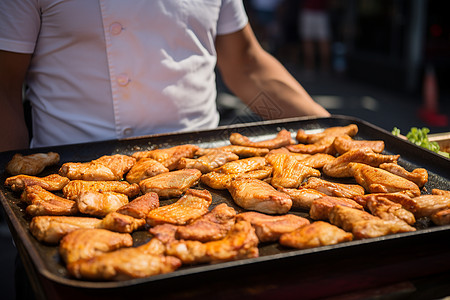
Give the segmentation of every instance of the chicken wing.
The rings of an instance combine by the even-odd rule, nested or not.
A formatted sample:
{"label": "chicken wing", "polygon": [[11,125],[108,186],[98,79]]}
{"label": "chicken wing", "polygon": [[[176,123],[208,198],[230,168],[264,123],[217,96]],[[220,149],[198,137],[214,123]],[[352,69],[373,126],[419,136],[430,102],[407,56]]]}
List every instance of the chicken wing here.
{"label": "chicken wing", "polygon": [[14,155],[12,159],[6,165],[5,169],[9,174],[14,175],[24,174],[25,175],[36,175],[42,172],[46,167],[58,164],[60,159],[59,154],[54,152],[50,152],[46,153],[38,153],[27,155],[23,155],[18,153]]}
{"label": "chicken wing", "polygon": [[249,178],[237,178],[232,181],[228,189],[235,203],[241,207],[248,210],[253,210],[264,213],[273,214],[283,214],[288,212],[292,206],[292,202],[290,198],[287,194],[278,191],[269,184],[260,180]]}
{"label": "chicken wing", "polygon": [[281,129],[277,134],[275,138],[256,142],[250,140],[249,138],[238,133],[232,133],[229,138],[231,144],[236,145],[251,147],[261,148],[274,149],[282,147],[289,145],[293,143],[291,133],[285,129]]}
{"label": "chicken wing", "polygon": [[360,204],[365,208],[369,208],[367,206],[367,202],[369,198],[375,198],[382,197],[399,204],[405,209],[414,213],[416,211],[416,207],[417,205],[412,198],[405,193],[401,192],[397,192],[393,193],[375,193],[358,196],[354,197],[353,199]]}
{"label": "chicken wing", "polygon": [[139,230],[145,227],[146,223],[145,219],[140,219],[136,218],[116,212],[111,212],[106,215],[102,220],[99,228],[107,229],[113,231],[123,233],[131,233],[135,231]]}
{"label": "chicken wing", "polygon": [[140,188],[143,193],[153,192],[157,193],[159,197],[164,197],[164,198],[181,196],[186,190],[192,187],[198,183],[200,178],[202,174],[199,170],[195,169],[184,169],[182,170],[173,171],[165,173],[162,173],[144,180],[139,183]]}
{"label": "chicken wing", "polygon": [[36,185],[32,185],[25,188],[24,192],[22,194],[21,199],[23,202],[30,203],[26,209],[27,214],[34,216],[42,216],[47,215],[49,216],[74,215],[78,213],[77,205],[75,201],[69,200],[58,196],[46,190],[41,187]]}
{"label": "chicken wing", "polygon": [[159,207],[159,198],[157,194],[152,192],[149,192],[135,199],[121,207],[115,212],[129,216],[140,219],[144,219],[150,211]]}
{"label": "chicken wing", "polygon": [[167,244],[177,239],[176,238],[175,236],[177,231],[180,226],[167,223],[164,224],[158,225],[157,225],[149,229],[149,231],[154,237],[162,242],[162,243]]}
{"label": "chicken wing", "polygon": [[297,208],[307,210],[309,211],[310,208],[312,203],[315,199],[320,198],[324,196],[326,196],[327,195],[314,189],[308,189],[304,188],[296,189],[292,189],[280,188],[278,190],[289,195],[292,201],[292,208]]}
{"label": "chicken wing", "polygon": [[367,200],[367,206],[370,211],[373,215],[377,216],[384,220],[391,220],[396,221],[400,220],[405,222],[410,225],[413,225],[416,221],[413,213],[403,208],[402,205],[391,201],[384,197],[369,197]]}
{"label": "chicken wing", "polygon": [[395,163],[384,163],[379,166],[379,168],[380,168],[387,171],[404,178],[409,180],[413,182],[420,188],[421,188],[427,183],[428,179],[428,174],[427,170],[423,168],[419,168],[415,169],[411,172],[409,172],[399,165]]}
{"label": "chicken wing", "polygon": [[172,204],[163,206],[150,211],[146,217],[147,224],[151,226],[167,223],[178,225],[185,225],[202,216],[208,212],[208,208],[212,202],[212,197],[209,191],[205,190],[200,190],[188,189],[183,197],[182,197],[176,202]]}
{"label": "chicken wing", "polygon": [[280,244],[284,246],[300,249],[308,249],[328,245],[332,245],[353,240],[353,235],[329,223],[321,221],[316,221],[316,222],[309,224],[289,233],[282,234],[279,240]]}
{"label": "chicken wing", "polygon": [[177,166],[179,161],[182,157],[189,158],[193,158],[195,154],[200,148],[195,145],[185,144],[187,145],[180,145],[164,149],[158,149],[147,151],[142,151],[133,153],[132,156],[138,160],[142,158],[151,158],[163,164],[163,166],[170,170],[174,170]]}
{"label": "chicken wing", "polygon": [[123,247],[131,247],[133,244],[133,240],[130,234],[126,233],[118,233],[103,229],[78,229],[69,233],[61,239],[59,247],[59,253],[66,264],[72,263],[80,259],[88,259],[103,253],[113,251]]}
{"label": "chicken wing", "polygon": [[412,199],[416,204],[414,215],[418,218],[425,217],[429,217],[434,214],[438,212],[443,210],[450,209],[450,196],[444,195],[421,195]]}
{"label": "chicken wing", "polygon": [[450,191],[439,189],[432,189],[432,194],[435,195],[443,195],[450,196]]}
{"label": "chicken wing", "polygon": [[416,196],[420,195],[420,189],[416,184],[404,178],[391,173],[387,171],[364,164],[358,163],[349,163],[348,166],[352,175],[361,186],[363,186],[366,191],[370,193],[381,193],[404,192],[411,196]]}
{"label": "chicken wing", "polygon": [[352,162],[359,163],[363,163],[372,166],[377,167],[384,163],[396,163],[400,155],[387,155],[379,154],[374,152],[369,148],[356,148],[358,149],[351,150],[334,159],[333,161],[325,165],[322,170],[325,174],[331,177],[341,178],[346,177],[351,177],[352,173],[348,166],[348,164]]}
{"label": "chicken wing", "polygon": [[335,137],[333,136],[326,136],[311,144],[297,144],[286,146],[287,149],[292,152],[296,153],[313,154],[322,153],[331,155],[335,155],[336,154],[336,150],[334,148],[333,144]]}
{"label": "chicken wing", "polygon": [[131,183],[138,183],[143,180],[157,175],[162,173],[169,172],[169,169],[165,167],[162,163],[150,158],[142,158],[136,162],[136,163],[126,175],[126,180]]}
{"label": "chicken wing", "polygon": [[365,209],[355,201],[351,199],[340,197],[334,197],[326,196],[314,200],[311,205],[310,212],[309,212],[311,219],[316,220],[321,220],[328,221],[330,212],[333,207],[337,205],[340,205],[357,209],[361,210]]}
{"label": "chicken wing", "polygon": [[233,161],[226,163],[220,167],[213,171],[220,173],[230,174],[243,173],[263,168],[267,163],[265,158],[263,157],[249,157],[251,158],[246,158]]}
{"label": "chicken wing", "polygon": [[5,185],[10,187],[14,191],[20,191],[24,190],[26,186],[36,185],[40,186],[46,190],[51,191],[56,191],[60,190],[70,181],[68,178],[61,176],[57,174],[53,174],[43,177],[39,177],[27,175],[18,175],[10,177],[5,180]]}
{"label": "chicken wing", "polygon": [[291,214],[287,214],[279,216],[275,216],[267,215],[261,213],[255,212],[244,212],[236,215],[236,221],[246,221],[250,223],[255,228],[255,232],[260,242],[274,242],[278,240],[282,234],[286,233],[291,232],[299,228],[310,224],[309,220],[305,218]]}
{"label": "chicken wing", "polygon": [[108,192],[86,191],[79,194],[76,200],[77,206],[81,213],[99,217],[104,217],[109,213],[115,211],[129,202],[128,197],[124,194],[113,192]]}
{"label": "chicken wing", "polygon": [[229,151],[225,151],[215,150],[216,151],[211,151],[207,154],[200,157],[196,159],[184,158],[180,158],[178,165],[178,169],[186,169],[184,168],[192,169],[196,169],[200,170],[203,174],[210,172],[219,167],[229,162],[238,160],[239,156]]}
{"label": "chicken wing", "polygon": [[269,153],[269,149],[265,148],[250,147],[235,145],[226,145],[228,146],[224,146],[215,148],[200,148],[196,153],[196,155],[202,156],[207,154],[212,151],[226,151],[231,152],[237,155],[241,158],[251,157],[258,156],[264,156]]}
{"label": "chicken wing", "polygon": [[384,149],[385,146],[384,141],[378,140],[353,140],[350,136],[346,135],[342,135],[335,138],[333,145],[336,151],[341,155],[348,151],[357,149],[362,148],[370,148],[373,152],[377,153],[381,153]]}
{"label": "chicken wing", "polygon": [[196,240],[202,242],[206,242],[223,239],[235,223],[236,212],[233,208],[222,202],[208,213],[187,225],[178,227],[175,234],[175,238],[187,240]]}
{"label": "chicken wing", "polygon": [[231,230],[228,233],[226,237],[220,240],[204,243],[197,241],[187,241],[181,240],[172,242],[167,245],[166,254],[178,257],[182,262],[187,264],[204,263],[210,262],[213,263],[236,260],[241,259],[258,257],[259,253],[258,246],[258,238],[255,233],[255,231],[251,224],[245,221],[240,221],[235,223]]}
{"label": "chicken wing", "polygon": [[364,195],[364,188],[358,185],[354,184],[345,184],[332,182],[315,177],[310,177],[306,182],[302,184],[301,188],[314,189],[325,194],[329,196],[338,197],[352,198],[359,195]]}
{"label": "chicken wing", "polygon": [[358,128],[356,124],[351,124],[346,126],[339,126],[327,128],[321,132],[317,133],[308,134],[302,129],[298,129],[296,137],[297,141],[301,143],[309,143],[307,144],[315,143],[320,140],[326,137],[335,137],[343,135],[347,135],[353,137],[358,132]]}
{"label": "chicken wing", "polygon": [[445,210],[441,210],[431,215],[431,219],[435,225],[449,225],[450,223],[450,209],[443,209]]}
{"label": "chicken wing", "polygon": [[255,170],[242,173],[236,173],[228,174],[224,173],[212,172],[205,174],[201,175],[201,182],[207,185],[212,188],[217,189],[227,189],[233,180],[237,178],[249,178],[258,179],[262,180],[268,178],[272,173],[273,168],[270,166],[265,166],[260,169]]}
{"label": "chicken wing", "polygon": [[323,168],[326,164],[330,163],[335,160],[335,157],[331,155],[323,153],[317,153],[312,155],[311,155],[303,159],[299,159],[299,162],[304,165],[312,168],[319,169]]}
{"label": "chicken wing", "polygon": [[139,194],[140,190],[139,185],[135,184],[130,184],[124,181],[93,181],[73,180],[68,183],[63,189],[64,197],[73,200],[77,198],[79,194],[85,191],[111,192],[115,192],[124,194],[131,198]]}

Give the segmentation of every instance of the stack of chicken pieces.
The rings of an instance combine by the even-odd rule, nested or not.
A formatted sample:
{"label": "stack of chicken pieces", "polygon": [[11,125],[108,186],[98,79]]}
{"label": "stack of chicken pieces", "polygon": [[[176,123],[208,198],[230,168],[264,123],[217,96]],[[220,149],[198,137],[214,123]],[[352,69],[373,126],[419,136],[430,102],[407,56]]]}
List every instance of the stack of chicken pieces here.
{"label": "stack of chicken pieces", "polygon": [[[16,153],[5,169],[11,176],[4,182],[26,206],[26,213],[32,217],[29,227],[32,235],[42,243],[57,246],[70,276],[90,280],[122,280],[145,277],[174,271],[183,265],[214,263],[258,257],[260,244],[278,243],[287,248],[305,249],[398,233],[415,231],[416,219],[427,218],[437,225],[450,224],[450,191],[434,189],[430,195],[424,188],[428,180],[428,171],[421,168],[407,170],[399,164],[400,155],[384,154],[385,142],[356,139],[358,128],[354,123],[347,126],[328,128],[319,133],[309,134],[300,128],[296,134],[282,128],[273,138],[253,140],[238,133],[231,133],[228,146],[204,148],[189,144],[125,154],[106,155],[88,162],[67,162],[59,166],[60,160],[58,153],[38,153],[25,156]],[[39,176],[43,170],[52,165],[58,166],[59,171],[46,176]],[[228,196],[228,202],[211,196],[222,189]],[[133,236],[137,232],[147,232],[147,240],[137,239]]]}

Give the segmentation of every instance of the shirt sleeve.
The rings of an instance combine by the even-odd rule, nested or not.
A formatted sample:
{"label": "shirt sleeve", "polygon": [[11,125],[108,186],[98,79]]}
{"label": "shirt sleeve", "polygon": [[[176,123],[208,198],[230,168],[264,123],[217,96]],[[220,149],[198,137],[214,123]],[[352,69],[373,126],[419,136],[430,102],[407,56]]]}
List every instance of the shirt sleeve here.
{"label": "shirt sleeve", "polygon": [[4,1],[0,1],[0,50],[22,53],[33,53],[40,28],[40,11],[36,0],[8,0]]}
{"label": "shirt sleeve", "polygon": [[217,30],[217,34],[220,35],[232,33],[242,29],[248,22],[248,18],[242,0],[224,0],[222,6],[219,16]]}

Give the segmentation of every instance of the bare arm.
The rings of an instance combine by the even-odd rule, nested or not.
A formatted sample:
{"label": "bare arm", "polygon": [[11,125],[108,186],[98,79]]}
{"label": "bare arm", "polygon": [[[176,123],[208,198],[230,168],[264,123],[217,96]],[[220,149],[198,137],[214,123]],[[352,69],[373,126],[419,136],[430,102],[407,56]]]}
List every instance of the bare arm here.
{"label": "bare arm", "polygon": [[243,30],[230,34],[217,36],[216,45],[218,60],[217,64],[225,83],[231,91],[251,108],[255,112],[266,119],[274,119],[299,116],[326,116],[330,115],[325,109],[315,102],[303,88],[276,59],[264,50],[256,39],[250,26],[248,24]]}
{"label": "bare arm", "polygon": [[14,150],[28,147],[28,133],[24,118],[22,99],[22,87],[24,78],[31,58],[31,54],[21,54],[10,52],[0,50],[0,137],[0,151]]}

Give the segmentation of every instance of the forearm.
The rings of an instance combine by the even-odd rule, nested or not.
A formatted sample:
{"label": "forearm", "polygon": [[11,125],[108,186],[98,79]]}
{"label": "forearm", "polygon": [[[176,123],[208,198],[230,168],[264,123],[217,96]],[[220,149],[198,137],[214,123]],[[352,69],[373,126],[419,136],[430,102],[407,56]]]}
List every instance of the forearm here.
{"label": "forearm", "polygon": [[25,123],[23,111],[23,107],[16,104],[22,100],[17,100],[13,101],[7,96],[3,93],[4,94],[0,94],[0,105],[1,109],[0,116],[0,128],[1,132],[0,147],[0,152],[4,151],[28,148],[29,144],[28,130]]}

